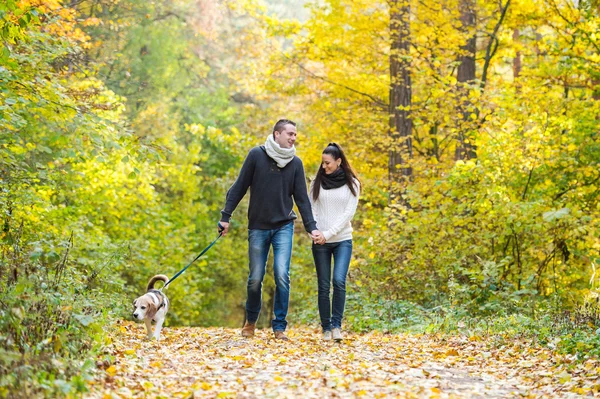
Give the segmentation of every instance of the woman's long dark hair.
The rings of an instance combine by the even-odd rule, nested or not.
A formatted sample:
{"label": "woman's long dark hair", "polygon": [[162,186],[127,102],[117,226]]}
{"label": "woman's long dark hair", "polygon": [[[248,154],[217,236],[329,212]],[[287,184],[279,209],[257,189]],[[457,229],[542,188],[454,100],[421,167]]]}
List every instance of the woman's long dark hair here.
{"label": "woman's long dark hair", "polygon": [[[323,150],[322,154],[327,154],[332,156],[336,160],[341,159],[340,167],[344,170],[346,179],[346,184],[349,188],[354,196],[357,196],[358,187],[355,183],[354,179],[360,182],[356,174],[348,161],[342,148],[337,144],[332,142]],[[322,177],[325,173],[322,163],[321,164],[315,178],[313,186],[312,195],[314,202],[318,199],[321,187]]]}

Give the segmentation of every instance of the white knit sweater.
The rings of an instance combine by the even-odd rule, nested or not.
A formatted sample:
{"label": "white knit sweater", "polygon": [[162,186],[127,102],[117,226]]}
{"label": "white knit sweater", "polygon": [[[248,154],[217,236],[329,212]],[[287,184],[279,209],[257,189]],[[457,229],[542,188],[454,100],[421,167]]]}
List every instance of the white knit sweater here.
{"label": "white knit sweater", "polygon": [[352,230],[351,221],[357,208],[358,202],[358,194],[360,191],[360,183],[355,179],[357,190],[357,196],[354,196],[347,185],[338,188],[326,190],[321,187],[317,201],[313,200],[312,192],[314,185],[314,180],[310,186],[310,192],[309,196],[311,203],[313,215],[317,223],[317,227],[323,234],[327,243],[339,242],[352,239]]}

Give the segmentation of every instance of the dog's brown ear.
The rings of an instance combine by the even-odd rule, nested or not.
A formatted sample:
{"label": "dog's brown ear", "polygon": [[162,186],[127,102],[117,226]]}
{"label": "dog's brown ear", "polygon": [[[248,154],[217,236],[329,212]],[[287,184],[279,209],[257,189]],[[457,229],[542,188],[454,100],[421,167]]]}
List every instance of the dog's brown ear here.
{"label": "dog's brown ear", "polygon": [[146,311],[145,316],[150,319],[153,319],[155,316],[158,310],[158,307],[152,302],[150,302]]}
{"label": "dog's brown ear", "polygon": [[137,299],[134,299],[133,304],[134,308],[136,305]]}

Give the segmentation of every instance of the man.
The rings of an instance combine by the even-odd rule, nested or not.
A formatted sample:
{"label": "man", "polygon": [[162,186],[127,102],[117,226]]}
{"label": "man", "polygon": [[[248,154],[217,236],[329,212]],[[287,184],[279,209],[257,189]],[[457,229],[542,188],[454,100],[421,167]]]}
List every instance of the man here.
{"label": "man", "polygon": [[227,192],[225,205],[220,222],[223,228],[223,236],[228,233],[230,217],[249,188],[251,193],[248,215],[249,273],[247,285],[246,322],[242,330],[242,337],[253,337],[262,304],[262,286],[270,247],[273,246],[274,260],[273,270],[276,287],[274,305],[275,320],[271,321],[275,339],[288,340],[284,332],[287,326],[286,316],[288,311],[290,284],[289,274],[294,227],[294,221],[297,217],[293,209],[293,201],[298,206],[306,231],[310,233],[313,240],[323,236],[317,229],[308,197],[303,163],[295,154],[294,144],[297,136],[296,125],[292,120],[282,119],[275,124],[272,134],[268,136],[265,145],[253,148],[248,154],[235,182]]}

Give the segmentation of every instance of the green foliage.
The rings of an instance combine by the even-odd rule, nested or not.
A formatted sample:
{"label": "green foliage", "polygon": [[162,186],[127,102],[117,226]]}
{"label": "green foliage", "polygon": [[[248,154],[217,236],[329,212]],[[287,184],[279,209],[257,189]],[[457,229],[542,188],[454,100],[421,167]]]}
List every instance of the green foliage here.
{"label": "green foliage", "polygon": [[[72,16],[46,8],[38,13],[46,21],[43,29],[38,18],[29,18],[16,32],[14,27],[2,30],[4,62],[0,68],[0,205],[2,229],[0,233],[0,289],[3,308],[0,320],[1,373],[0,395],[12,397],[55,397],[84,392],[95,367],[95,358],[104,343],[104,326],[110,318],[122,312],[122,300],[117,296],[123,281],[109,271],[123,258],[118,249],[120,245],[99,234],[98,223],[89,218],[95,203],[87,202],[78,180],[87,165],[91,160],[102,161],[118,152],[127,153],[143,161],[152,150],[140,147],[120,125],[121,103],[97,78],[84,73],[70,71],[83,39],[73,24]],[[9,1],[2,13],[4,28],[19,15],[39,15],[35,9],[21,9]]]}
{"label": "green foliage", "polygon": [[365,332],[373,330],[377,330],[387,332],[410,331],[419,331],[427,320],[428,314],[424,309],[412,302],[405,301],[391,300],[381,298],[370,301],[365,298],[366,294],[360,292],[356,294],[351,294],[347,296],[348,304],[346,312],[346,324],[350,330]]}
{"label": "green foliage", "polygon": [[0,284],[2,308],[0,312],[0,395],[4,397],[54,397],[85,392],[95,370],[95,358],[100,352],[104,343],[104,328],[109,319],[119,312],[121,304],[113,302],[112,294],[121,284],[118,279],[111,279],[92,273],[88,273],[70,259],[73,242],[68,240],[54,244],[42,237],[38,242],[24,243],[19,233],[11,233],[12,251],[6,253],[0,264],[0,269],[4,277]]}

